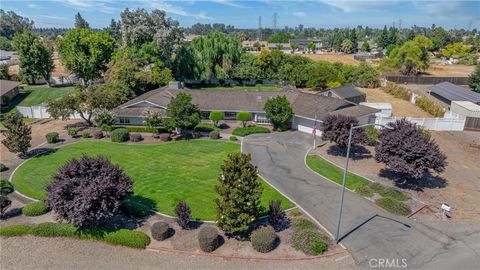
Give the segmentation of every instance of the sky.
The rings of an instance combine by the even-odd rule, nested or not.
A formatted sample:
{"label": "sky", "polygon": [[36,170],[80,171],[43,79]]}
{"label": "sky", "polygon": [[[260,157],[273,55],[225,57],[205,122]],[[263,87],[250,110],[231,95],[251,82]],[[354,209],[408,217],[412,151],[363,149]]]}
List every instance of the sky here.
{"label": "sky", "polygon": [[410,27],[414,25],[430,27],[434,23],[447,29],[454,28],[480,28],[480,1],[404,1],[400,0],[384,1],[369,1],[347,0],[327,1],[323,0],[309,1],[292,0],[288,1],[270,0],[246,1],[217,0],[203,1],[188,0],[180,1],[142,0],[122,1],[112,0],[0,0],[0,8],[7,11],[11,10],[22,16],[26,16],[35,21],[35,27],[72,27],[74,23],[74,16],[78,11],[88,21],[91,27],[100,28],[107,26],[112,18],[119,20],[121,11],[127,8],[131,9],[144,8],[148,10],[159,9],[166,11],[167,15],[179,21],[182,26],[190,26],[198,22],[203,23],[221,23],[233,25],[237,28],[257,28],[260,15],[262,28],[273,28],[273,14],[277,13],[277,28],[292,27],[302,24],[306,27],[326,28],[341,27],[354,27],[358,25],[378,27],[397,25],[401,23],[402,27]]}

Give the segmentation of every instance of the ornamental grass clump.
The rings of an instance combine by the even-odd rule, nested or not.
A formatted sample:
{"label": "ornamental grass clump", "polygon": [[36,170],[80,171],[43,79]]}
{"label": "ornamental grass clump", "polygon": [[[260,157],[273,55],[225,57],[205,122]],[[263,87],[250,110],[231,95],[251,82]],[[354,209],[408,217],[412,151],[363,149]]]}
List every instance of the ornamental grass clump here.
{"label": "ornamental grass clump", "polygon": [[275,248],[278,238],[278,237],[275,232],[275,230],[271,227],[261,227],[252,232],[250,238],[252,246],[255,250],[262,253],[266,253],[269,252]]}

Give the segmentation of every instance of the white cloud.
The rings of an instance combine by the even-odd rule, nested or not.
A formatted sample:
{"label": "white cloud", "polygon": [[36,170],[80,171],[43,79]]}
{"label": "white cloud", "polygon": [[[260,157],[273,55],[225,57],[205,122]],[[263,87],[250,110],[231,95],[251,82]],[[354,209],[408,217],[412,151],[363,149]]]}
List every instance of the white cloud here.
{"label": "white cloud", "polygon": [[154,2],[150,2],[150,6],[153,8],[162,10],[168,13],[170,13],[182,16],[189,17],[193,17],[198,19],[211,20],[214,18],[208,16],[205,12],[194,13],[190,13],[186,11],[181,7],[177,5],[175,6],[171,4],[167,3],[163,1],[152,1]]}
{"label": "white cloud", "polygon": [[398,1],[372,1],[350,0],[338,0],[334,1],[326,0],[318,0],[321,2],[325,4],[341,10],[348,13],[364,10],[369,10],[381,8],[389,6],[396,3]]}
{"label": "white cloud", "polygon": [[306,13],[302,11],[298,11],[300,12],[293,12],[293,15],[297,17],[305,17],[306,15]]}
{"label": "white cloud", "polygon": [[114,13],[116,9],[112,7],[107,5],[108,4],[113,2],[109,0],[53,0],[67,6],[73,7],[82,10],[90,11],[89,10],[95,11],[99,11],[103,13],[112,14]]}
{"label": "white cloud", "polygon": [[69,18],[60,16],[44,15],[40,15],[40,17],[47,18],[47,19],[62,20],[66,20]]}
{"label": "white cloud", "polygon": [[212,0],[213,2],[224,5],[234,7],[241,8],[245,8],[246,6],[239,4],[236,2],[228,0]]}

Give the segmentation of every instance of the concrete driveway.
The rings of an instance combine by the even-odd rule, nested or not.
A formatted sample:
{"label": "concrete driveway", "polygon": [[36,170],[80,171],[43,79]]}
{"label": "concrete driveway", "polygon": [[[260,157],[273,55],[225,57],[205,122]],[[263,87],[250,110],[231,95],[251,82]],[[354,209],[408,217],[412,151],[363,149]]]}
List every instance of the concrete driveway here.
{"label": "concrete driveway", "polygon": [[[476,269],[480,263],[480,235],[478,231],[464,239],[458,239],[454,236],[446,234],[432,227],[421,224],[409,219],[389,214],[371,202],[351,192],[346,191],[340,236],[342,242],[351,253],[358,264],[367,268],[448,269],[458,268],[465,269]],[[251,135],[245,138],[242,145],[242,151],[252,154],[253,163],[258,166],[260,174],[272,185],[294,201],[317,220],[331,233],[335,233],[336,214],[338,210],[340,187],[309,170],[304,163],[305,156],[312,143],[312,135],[296,132],[285,132],[283,133]],[[383,259],[383,267],[379,267]],[[389,264],[384,264],[388,260]]]}

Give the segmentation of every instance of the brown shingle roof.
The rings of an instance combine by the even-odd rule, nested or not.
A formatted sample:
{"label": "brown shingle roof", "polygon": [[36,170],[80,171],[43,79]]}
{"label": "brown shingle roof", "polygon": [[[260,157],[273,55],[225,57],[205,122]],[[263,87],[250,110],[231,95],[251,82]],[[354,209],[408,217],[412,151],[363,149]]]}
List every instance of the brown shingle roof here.
{"label": "brown shingle roof", "polygon": [[0,96],[2,96],[10,91],[16,87],[18,87],[21,83],[16,81],[2,80],[0,80]]}
{"label": "brown shingle roof", "polygon": [[[334,111],[342,111],[346,108],[353,107],[363,107],[355,110],[344,110],[348,114],[363,113],[360,116],[366,111],[370,111],[373,109],[363,106],[354,104],[344,100],[320,95],[289,91],[267,92],[262,92],[231,90],[201,90],[179,89],[170,89],[166,87],[162,87],[148,92],[131,100],[128,102],[119,106],[114,111],[117,115],[132,116],[141,116],[143,111],[153,109],[151,108],[134,108],[128,107],[141,102],[146,101],[157,105],[166,108],[171,98],[181,91],[192,95],[192,102],[198,105],[201,110],[206,111],[218,110],[221,111],[240,111],[263,112],[265,103],[270,98],[281,96],[286,96],[291,104],[295,115],[304,117],[314,119],[317,112],[317,119],[323,119],[330,113]],[[165,113],[165,109],[157,109]]]}

